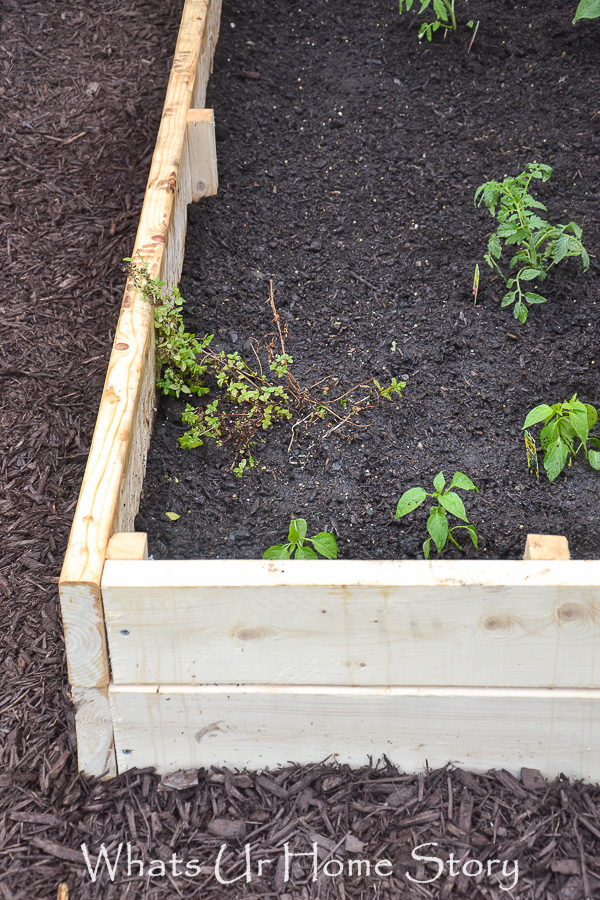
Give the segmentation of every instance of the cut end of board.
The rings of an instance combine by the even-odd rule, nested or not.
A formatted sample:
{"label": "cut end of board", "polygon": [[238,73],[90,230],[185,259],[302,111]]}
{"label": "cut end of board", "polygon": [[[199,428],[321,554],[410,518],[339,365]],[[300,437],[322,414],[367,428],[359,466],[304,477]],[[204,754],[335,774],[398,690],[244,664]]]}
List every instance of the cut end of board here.
{"label": "cut end of board", "polygon": [[109,541],[106,556],[106,560],[144,560],[148,558],[148,546],[146,533],[118,533],[113,535]]}
{"label": "cut end of board", "polygon": [[528,534],[524,554],[524,560],[541,561],[548,560],[570,560],[570,555],[567,537],[555,535]]}

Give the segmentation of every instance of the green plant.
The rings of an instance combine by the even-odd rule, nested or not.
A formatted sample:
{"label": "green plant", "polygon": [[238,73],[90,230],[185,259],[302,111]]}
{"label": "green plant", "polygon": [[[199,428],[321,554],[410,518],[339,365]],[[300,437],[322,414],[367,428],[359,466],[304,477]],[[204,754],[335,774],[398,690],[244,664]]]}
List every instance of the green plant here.
{"label": "green plant", "polygon": [[[589,257],[581,241],[582,229],[574,222],[564,225],[552,225],[541,218],[534,210],[546,210],[545,206],[527,192],[532,179],[547,181],[553,172],[550,166],[533,162],[526,165],[524,172],[515,177],[506,176],[502,182],[490,181],[480,186],[476,191],[474,201],[477,206],[484,202],[491,215],[495,218],[497,205],[498,229],[489,237],[488,250],[484,260],[505,279],[508,290],[500,303],[504,307],[514,304],[514,315],[522,324],[527,320],[529,306],[546,302],[547,298],[537,293],[523,288],[523,282],[544,281],[550,269],[566,257],[581,257],[584,271],[589,268]],[[502,239],[506,245],[519,247],[509,263],[511,270],[517,267],[515,276],[506,277],[498,262],[502,253]]]}
{"label": "green plant", "polygon": [[[474,526],[469,523],[462,500],[452,488],[480,491],[469,478],[461,472],[454,472],[450,485],[446,488],[446,481],[441,471],[433,480],[434,492],[428,493],[421,487],[411,488],[402,495],[398,503],[395,518],[400,518],[415,510],[430,496],[437,504],[430,507],[430,514],[426,526],[430,537],[423,543],[423,551],[425,559],[429,558],[432,539],[440,555],[449,539],[459,549],[463,549],[453,537],[453,532],[462,528],[467,530],[474,546],[478,548],[477,532]],[[447,512],[468,524],[463,525],[449,526]]]}
{"label": "green plant", "polygon": [[600,17],[600,0],[580,0],[580,1],[577,7],[573,24],[575,24],[580,20],[586,18],[591,19]]}
{"label": "green plant", "polygon": [[[418,34],[419,40],[422,40],[425,36],[430,43],[435,32],[440,29],[456,31],[457,25],[455,14],[455,0],[420,0],[419,16],[431,5],[432,11],[436,17],[434,21],[427,21],[421,24]],[[404,8],[408,11],[413,7],[414,0],[399,0],[399,14],[403,14]],[[469,28],[473,28],[474,24],[473,19],[466,23]]]}
{"label": "green plant", "polygon": [[[418,35],[420,41],[424,37],[431,41],[434,33],[440,28],[448,30],[456,30],[456,21],[454,9],[454,0],[420,0],[421,6],[418,13],[421,14],[432,4],[432,10],[436,17],[434,21],[423,22],[420,27]],[[413,5],[414,0],[399,0],[399,14],[403,13],[405,7],[408,12]]]}
{"label": "green plant", "polygon": [[[332,377],[321,393],[328,396],[313,397],[312,392],[327,379],[323,379],[307,389],[301,387],[291,372],[292,357],[286,352],[283,328],[276,308],[271,283],[269,299],[277,332],[266,336],[264,349],[268,362],[268,375],[263,371],[258,340],[250,341],[257,365],[255,370],[237,353],[214,352],[210,347],[215,335],[207,334],[200,340],[185,329],[182,317],[184,301],[176,287],[166,292],[164,283],[150,277],[146,263],[128,260],[128,273],[134,285],[153,306],[158,370],[157,385],[164,395],[192,397],[214,393],[209,401],[201,404],[187,403],[181,420],[189,427],[179,439],[181,448],[192,450],[211,438],[219,448],[228,442],[239,462],[231,468],[238,478],[257,464],[250,450],[260,440],[259,436],[281,420],[293,420],[291,447],[297,426],[301,423],[311,424],[330,418],[333,422],[326,435],[348,423],[364,429],[372,424],[355,421],[360,414],[377,405],[381,397],[391,400],[394,393],[400,396],[404,383],[393,380],[387,388],[372,378],[337,396],[332,389],[338,382]],[[299,415],[308,406],[308,414]]]}
{"label": "green plant", "polygon": [[[296,559],[318,559],[318,553],[329,559],[336,559],[338,554],[337,542],[334,535],[329,532],[320,532],[311,538],[306,537],[307,523],[305,519],[300,518],[290,521],[288,537],[288,543],[269,547],[263,555],[263,559],[290,559],[293,554]],[[307,546],[306,541],[313,543],[313,547]]]}
{"label": "green plant", "polygon": [[[523,430],[543,421],[544,425],[540,433],[540,442],[545,452],[544,465],[549,481],[553,482],[564,468],[567,462],[571,465],[572,458],[583,448],[585,458],[595,470],[600,470],[600,439],[590,434],[596,423],[598,414],[594,407],[578,400],[575,393],[570,401],[553,405],[543,404],[539,405],[529,412],[524,423]],[[588,448],[588,441],[592,444],[596,449]],[[575,450],[575,442],[579,440],[579,445]]]}
{"label": "green plant", "polygon": [[392,377],[390,385],[386,388],[381,385],[377,379],[373,379],[373,382],[378,391],[380,396],[391,401],[394,393],[400,398],[402,397],[402,391],[406,386],[406,382],[402,381],[397,381],[395,377]]}
{"label": "green plant", "polygon": [[187,404],[182,419],[189,429],[178,439],[182,448],[191,449],[200,446],[210,437],[219,447],[228,442],[241,461],[232,469],[238,477],[257,464],[249,451],[259,432],[267,430],[280,419],[289,420],[293,417],[292,409],[300,398],[290,389],[297,386],[289,371],[289,364],[293,361],[282,346],[281,353],[269,352],[269,369],[279,381],[287,380],[287,385],[274,383],[264,375],[261,366],[257,372],[249,366],[238,353],[215,352],[209,347],[215,335],[207,334],[200,340],[185,329],[181,312],[184,302],[177,287],[165,292],[163,282],[150,278],[146,264],[135,264],[128,258],[128,273],[136,287],[153,306],[158,370],[157,385],[163,394],[178,397],[195,395],[199,397],[211,393],[211,385],[219,389],[219,395],[204,405]]}

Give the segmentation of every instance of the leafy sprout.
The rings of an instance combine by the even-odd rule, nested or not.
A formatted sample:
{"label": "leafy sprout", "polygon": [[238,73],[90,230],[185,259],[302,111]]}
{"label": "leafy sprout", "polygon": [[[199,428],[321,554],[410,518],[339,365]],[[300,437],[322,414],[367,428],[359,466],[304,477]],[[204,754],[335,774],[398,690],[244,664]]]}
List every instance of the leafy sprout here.
{"label": "leafy sprout", "polygon": [[[288,535],[288,543],[275,545],[268,548],[263,555],[263,559],[273,559],[286,560],[294,556],[295,559],[318,559],[318,553],[329,559],[336,559],[338,554],[337,542],[334,535],[329,532],[320,532],[311,538],[307,536],[307,523],[305,519],[300,518],[291,520]],[[312,543],[312,547],[307,545]]]}
{"label": "leafy sprout", "polygon": [[[541,422],[545,422],[540,434],[540,442],[545,452],[543,464],[550,482],[554,482],[567,463],[571,464],[573,458],[583,449],[584,455],[593,469],[600,470],[600,439],[590,434],[597,421],[598,415],[594,407],[577,400],[577,393],[568,401],[552,405],[540,404],[528,413],[524,424],[523,430]],[[580,445],[575,446],[578,440]]]}
{"label": "leafy sprout", "polygon": [[[452,534],[460,529],[466,529],[474,546],[478,550],[478,541],[475,527],[469,523],[462,499],[452,488],[479,491],[469,477],[460,472],[455,472],[448,488],[444,476],[441,471],[433,480],[434,492],[428,493],[421,487],[415,487],[408,490],[402,495],[398,503],[395,518],[400,518],[414,511],[430,496],[436,504],[430,507],[430,514],[426,525],[429,536],[423,544],[423,552],[426,560],[430,555],[432,540],[440,555],[448,540],[461,550],[463,549]],[[448,519],[448,513],[467,524],[450,526]]]}
{"label": "leafy sprout", "polygon": [[[527,319],[530,306],[547,302],[547,297],[527,288],[530,283],[536,281],[543,282],[552,267],[568,257],[581,257],[584,271],[589,268],[589,257],[581,240],[583,230],[574,222],[564,225],[553,225],[542,219],[536,211],[546,211],[546,207],[527,192],[532,178],[546,182],[553,172],[550,166],[534,162],[526,165],[524,172],[515,177],[506,176],[502,182],[488,181],[476,190],[474,201],[478,207],[483,202],[493,217],[497,217],[499,227],[491,235],[488,242],[488,250],[484,257],[490,267],[498,272],[505,281],[508,290],[501,302],[502,307],[513,306],[514,317],[523,324]],[[510,261],[509,270],[517,269],[514,275],[506,276],[500,265],[503,247],[502,241],[506,247],[515,247],[516,251]]]}

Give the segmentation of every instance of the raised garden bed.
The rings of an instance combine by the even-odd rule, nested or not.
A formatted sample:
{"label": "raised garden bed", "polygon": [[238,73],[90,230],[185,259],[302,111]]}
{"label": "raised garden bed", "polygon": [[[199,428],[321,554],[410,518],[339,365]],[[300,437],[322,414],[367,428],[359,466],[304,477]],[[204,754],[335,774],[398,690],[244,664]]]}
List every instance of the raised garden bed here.
{"label": "raised garden bed", "polygon": [[[478,307],[469,300],[473,264],[481,259],[491,221],[472,209],[473,189],[489,178],[518,173],[548,143],[546,123],[561,90],[575,109],[561,125],[565,147],[551,149],[555,175],[542,198],[560,221],[580,220],[588,246],[596,245],[594,142],[583,129],[594,109],[580,68],[596,46],[577,32],[578,46],[553,59],[551,50],[574,41],[558,5],[544,5],[544,32],[531,38],[525,13],[509,5],[483,20],[471,55],[465,33],[424,49],[395,12],[333,4],[265,14],[260,3],[250,23],[235,7],[228,11],[219,64],[226,70],[213,99],[225,162],[219,195],[194,211],[182,292],[188,298],[187,319],[197,333],[213,332],[228,351],[271,329],[267,300],[270,276],[289,327],[288,346],[305,384],[334,373],[351,381],[409,375],[403,399],[378,406],[376,420],[358,442],[303,432],[290,463],[289,436],[281,426],[259,453],[262,470],[235,480],[229,458],[210,448],[162,457],[165,444],[176,448],[181,408],[163,403],[138,528],[148,532],[154,557],[202,557],[176,561],[145,560],[145,538],[133,532],[151,430],[156,370],[149,306],[128,284],[97,426],[60,585],[82,770],[97,774],[152,764],[161,771],[214,763],[255,767],[316,760],[331,754],[354,765],[384,753],[409,770],[456,760],[471,768],[530,766],[600,781],[600,766],[593,751],[600,727],[595,652],[599,635],[600,583],[596,474],[579,463],[552,487],[528,476],[519,431],[528,408],[578,393],[589,402],[597,401],[595,273],[582,274],[572,260],[548,280],[549,299],[522,327],[493,301],[495,286],[483,269]],[[136,247],[154,276],[176,285],[182,270],[187,201],[215,192],[212,115],[201,107],[218,25],[219,5],[187,1]],[[441,468],[466,471],[483,490],[469,510],[480,531],[480,558],[420,562],[416,523],[392,524],[393,509],[403,489],[430,481]],[[280,563],[257,559],[268,545],[282,539],[292,515],[304,515],[320,529],[334,524],[346,560]],[[576,560],[521,559],[527,531],[567,532]],[[474,138],[458,140],[469,119],[479,126]],[[435,139],[444,137],[443,164],[436,155]],[[269,67],[257,43],[269,42]],[[326,44],[327,66],[314,47]],[[447,240],[458,226],[461,246]],[[253,119],[264,142],[252,139]]]}

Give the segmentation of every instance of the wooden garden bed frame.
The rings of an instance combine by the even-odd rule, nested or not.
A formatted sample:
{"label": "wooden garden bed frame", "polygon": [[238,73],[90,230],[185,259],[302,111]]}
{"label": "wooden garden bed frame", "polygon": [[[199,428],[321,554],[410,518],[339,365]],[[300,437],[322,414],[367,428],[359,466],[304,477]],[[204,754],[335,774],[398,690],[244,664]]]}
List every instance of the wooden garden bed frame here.
{"label": "wooden garden bed frame", "polygon": [[[512,562],[434,561],[148,561],[145,535],[133,533],[154,415],[156,370],[151,309],[129,280],[126,287],[98,417],[60,581],[60,590],[70,682],[75,706],[80,770],[106,777],[134,766],[155,766],[159,772],[216,764],[257,769],[332,757],[355,765],[386,755],[406,771],[453,762],[472,769],[536,767],[549,777],[559,773],[600,782],[600,561],[569,561],[564,538],[529,538],[526,559]],[[170,287],[178,283],[183,262],[187,203],[217,191],[213,114],[202,107],[219,26],[220,0],[186,0],[170,80],[133,254]]]}

